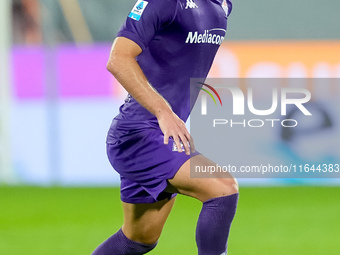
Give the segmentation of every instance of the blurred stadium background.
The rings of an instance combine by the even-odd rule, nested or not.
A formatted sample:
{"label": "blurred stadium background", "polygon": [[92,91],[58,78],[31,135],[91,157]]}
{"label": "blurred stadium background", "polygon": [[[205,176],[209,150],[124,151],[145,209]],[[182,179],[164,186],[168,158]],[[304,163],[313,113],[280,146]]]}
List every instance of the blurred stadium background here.
{"label": "blurred stadium background", "polygon": [[[106,71],[105,66],[115,34],[131,9],[136,0],[0,0],[0,254],[88,254],[103,240],[118,229],[122,221],[118,190],[119,180],[106,158],[105,145],[106,132],[126,94],[114,78]],[[230,17],[227,37],[219,52],[210,74],[211,77],[340,78],[340,1],[332,0],[242,1],[235,0],[233,12]],[[238,213],[233,227],[229,254],[340,254],[338,239],[340,232],[339,179],[255,179],[240,181],[242,194]],[[149,254],[195,254],[194,233],[195,222],[198,216],[199,203],[186,198],[179,198],[167,225],[158,248]],[[327,149],[324,156],[340,162],[339,148],[340,132],[332,132],[332,150]],[[340,99],[339,82],[314,93],[322,96],[324,101],[329,97]],[[285,154],[287,159],[300,157],[298,139],[292,147],[280,152]],[[327,109],[334,120],[334,129],[338,130],[339,110],[338,104]],[[326,137],[316,133],[313,141],[316,145]]]}

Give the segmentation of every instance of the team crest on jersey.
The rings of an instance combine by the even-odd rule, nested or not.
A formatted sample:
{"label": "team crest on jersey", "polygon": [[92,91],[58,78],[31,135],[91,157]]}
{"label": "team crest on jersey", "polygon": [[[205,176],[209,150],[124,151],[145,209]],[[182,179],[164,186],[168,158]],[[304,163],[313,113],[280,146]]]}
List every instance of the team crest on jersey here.
{"label": "team crest on jersey", "polygon": [[195,0],[187,0],[185,9],[189,9],[190,8],[191,9],[198,8],[198,7],[194,1]]}
{"label": "team crest on jersey", "polygon": [[148,2],[147,1],[139,0],[137,2],[128,16],[129,17],[134,20],[139,21],[145,9],[148,4]]}
{"label": "team crest on jersey", "polygon": [[223,0],[222,7],[228,17],[229,9],[229,8],[226,0]]}
{"label": "team crest on jersey", "polygon": [[[174,141],[173,142],[172,151],[178,151],[178,149]],[[184,146],[182,142],[180,142],[182,151],[184,151]]]}

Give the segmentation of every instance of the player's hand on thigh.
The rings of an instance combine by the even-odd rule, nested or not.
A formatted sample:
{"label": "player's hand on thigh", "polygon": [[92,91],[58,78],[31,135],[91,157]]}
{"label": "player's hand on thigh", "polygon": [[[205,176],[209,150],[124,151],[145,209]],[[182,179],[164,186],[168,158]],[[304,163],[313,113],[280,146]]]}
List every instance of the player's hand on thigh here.
{"label": "player's hand on thigh", "polygon": [[163,112],[157,116],[158,122],[161,129],[164,135],[164,144],[169,144],[169,138],[172,137],[179,152],[183,152],[183,147],[186,154],[190,156],[190,152],[195,152],[195,148],[193,140],[183,120],[180,119],[173,111],[169,110],[170,111]]}

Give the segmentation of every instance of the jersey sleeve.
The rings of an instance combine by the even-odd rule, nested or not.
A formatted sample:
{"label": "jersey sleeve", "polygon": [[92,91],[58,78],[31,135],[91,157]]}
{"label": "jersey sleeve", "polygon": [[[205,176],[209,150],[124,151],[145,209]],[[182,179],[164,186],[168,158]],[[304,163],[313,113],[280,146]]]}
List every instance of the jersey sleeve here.
{"label": "jersey sleeve", "polygon": [[157,33],[159,31],[170,24],[174,19],[176,15],[178,6],[177,0],[149,0],[145,1],[139,0],[137,2],[128,16],[125,22],[120,29],[116,37],[124,37],[130,39],[136,43],[144,50]]}

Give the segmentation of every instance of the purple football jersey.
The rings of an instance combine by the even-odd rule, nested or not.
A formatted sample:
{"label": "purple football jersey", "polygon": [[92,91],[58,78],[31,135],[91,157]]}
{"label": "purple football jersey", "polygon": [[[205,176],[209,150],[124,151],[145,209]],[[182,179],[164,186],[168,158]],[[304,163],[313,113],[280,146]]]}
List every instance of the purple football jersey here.
{"label": "purple football jersey", "polygon": [[[127,38],[138,44],[143,51],[137,58],[138,63],[152,86],[168,101],[174,111],[182,120],[186,121],[190,113],[190,82],[190,78],[205,78],[208,74],[217,51],[226,34],[227,20],[232,8],[231,2],[226,0],[138,0],[119,32],[117,36]],[[132,96],[129,94],[121,108],[116,120],[129,120],[134,121],[157,120],[154,116],[137,102]]]}

